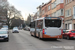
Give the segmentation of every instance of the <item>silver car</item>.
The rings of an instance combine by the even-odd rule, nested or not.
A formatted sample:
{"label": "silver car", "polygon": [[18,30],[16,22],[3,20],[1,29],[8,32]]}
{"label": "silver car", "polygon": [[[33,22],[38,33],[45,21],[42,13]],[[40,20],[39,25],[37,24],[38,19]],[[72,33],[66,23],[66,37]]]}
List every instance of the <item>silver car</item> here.
{"label": "silver car", "polygon": [[19,31],[17,27],[14,27],[12,31],[12,33],[19,33]]}
{"label": "silver car", "polygon": [[4,40],[8,42],[9,40],[9,34],[7,30],[0,30],[0,40]]}

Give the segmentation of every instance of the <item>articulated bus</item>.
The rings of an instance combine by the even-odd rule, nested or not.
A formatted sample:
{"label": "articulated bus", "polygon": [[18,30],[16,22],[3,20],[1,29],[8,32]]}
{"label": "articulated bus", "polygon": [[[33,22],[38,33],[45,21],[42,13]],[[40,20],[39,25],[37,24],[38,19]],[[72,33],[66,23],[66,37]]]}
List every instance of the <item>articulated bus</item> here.
{"label": "articulated bus", "polygon": [[63,19],[59,17],[42,17],[44,18],[39,18],[31,22],[30,26],[31,28],[30,27],[30,32],[31,36],[33,36],[37,37],[41,39],[45,38],[49,38],[53,39],[51,38],[56,39],[61,39],[62,37],[62,31],[63,23]]}

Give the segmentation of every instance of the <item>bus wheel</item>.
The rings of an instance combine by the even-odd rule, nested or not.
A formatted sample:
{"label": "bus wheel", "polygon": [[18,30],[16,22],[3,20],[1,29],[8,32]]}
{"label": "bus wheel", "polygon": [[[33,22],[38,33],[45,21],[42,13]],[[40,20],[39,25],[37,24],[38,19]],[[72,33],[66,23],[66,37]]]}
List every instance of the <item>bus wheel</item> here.
{"label": "bus wheel", "polygon": [[57,40],[57,38],[53,39],[56,40]]}
{"label": "bus wheel", "polygon": [[35,32],[33,36],[36,37],[36,33]]}
{"label": "bus wheel", "polygon": [[38,38],[42,40],[43,38],[40,37],[40,33],[39,32]]}

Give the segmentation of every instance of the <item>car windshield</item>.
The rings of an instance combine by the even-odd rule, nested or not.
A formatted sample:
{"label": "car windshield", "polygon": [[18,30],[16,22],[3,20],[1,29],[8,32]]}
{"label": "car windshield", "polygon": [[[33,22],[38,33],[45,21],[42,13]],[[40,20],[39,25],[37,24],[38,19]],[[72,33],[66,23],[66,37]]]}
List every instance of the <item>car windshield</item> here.
{"label": "car windshield", "polygon": [[67,30],[63,30],[63,33],[67,32],[65,31]]}
{"label": "car windshield", "polygon": [[7,34],[7,31],[0,31],[0,34]]}
{"label": "car windshield", "polygon": [[61,20],[55,19],[57,20],[53,19],[45,19],[45,26],[48,27],[61,27]]}
{"label": "car windshield", "polygon": [[75,31],[70,31],[73,33],[75,33]]}

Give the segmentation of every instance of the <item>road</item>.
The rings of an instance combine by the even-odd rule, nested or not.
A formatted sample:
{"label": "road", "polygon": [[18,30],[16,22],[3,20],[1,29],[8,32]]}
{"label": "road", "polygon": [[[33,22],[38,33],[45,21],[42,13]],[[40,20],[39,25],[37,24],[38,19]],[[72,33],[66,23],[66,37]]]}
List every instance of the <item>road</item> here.
{"label": "road", "polygon": [[75,50],[75,40],[69,40],[63,39],[59,39],[56,41],[48,39],[46,40],[41,40],[37,38],[30,36],[30,35],[29,31],[22,30],[21,29],[19,33],[12,33],[11,29],[10,31],[9,36],[9,42],[6,42],[0,41],[0,50]]}

